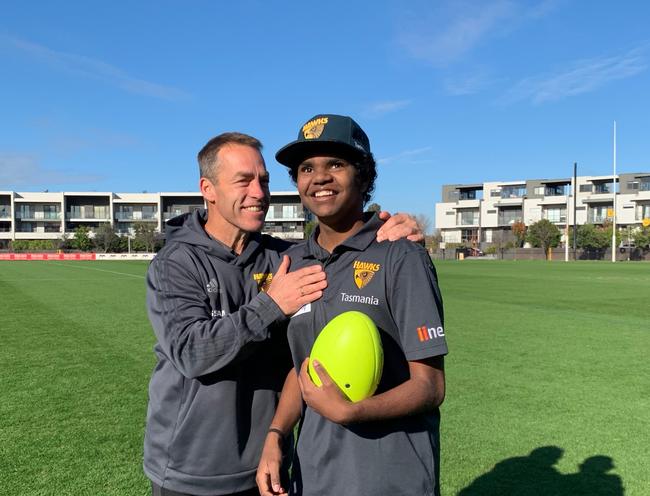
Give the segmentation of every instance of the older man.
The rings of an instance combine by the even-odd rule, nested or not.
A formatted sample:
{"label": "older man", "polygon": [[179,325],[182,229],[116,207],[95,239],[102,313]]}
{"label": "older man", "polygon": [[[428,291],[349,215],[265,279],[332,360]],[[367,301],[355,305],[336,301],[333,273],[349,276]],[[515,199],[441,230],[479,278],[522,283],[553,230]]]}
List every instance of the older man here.
{"label": "older man", "polygon": [[[158,360],[150,382],[143,471],[151,479],[153,495],[190,495],[205,496],[231,494],[246,495],[258,494],[255,488],[255,474],[261,451],[277,402],[277,395],[291,365],[284,331],[275,326],[303,306],[320,298],[327,284],[325,274],[318,264],[290,272],[287,257],[280,264],[281,254],[289,243],[260,234],[269,204],[269,177],[261,152],[262,145],[257,139],[240,133],[225,133],[210,140],[198,154],[201,175],[200,188],[208,209],[169,220],[166,245],[152,262],[147,275],[147,303],[150,320],[157,338],[155,350]],[[412,234],[415,222],[402,216],[385,225],[394,229],[388,237]]]}

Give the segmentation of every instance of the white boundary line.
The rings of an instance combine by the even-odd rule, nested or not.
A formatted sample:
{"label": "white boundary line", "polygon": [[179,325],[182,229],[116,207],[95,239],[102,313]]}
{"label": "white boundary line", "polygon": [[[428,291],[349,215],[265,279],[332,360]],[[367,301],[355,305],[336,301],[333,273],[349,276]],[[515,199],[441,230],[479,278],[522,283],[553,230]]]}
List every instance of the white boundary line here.
{"label": "white boundary line", "polygon": [[75,264],[64,264],[58,262],[50,261],[50,264],[63,267],[69,267],[81,269],[85,269],[98,271],[115,274],[131,277],[134,277],[139,279],[143,279],[146,277],[143,275],[139,275],[109,270],[86,266],[78,265],[76,263],[79,261],[71,261]]}

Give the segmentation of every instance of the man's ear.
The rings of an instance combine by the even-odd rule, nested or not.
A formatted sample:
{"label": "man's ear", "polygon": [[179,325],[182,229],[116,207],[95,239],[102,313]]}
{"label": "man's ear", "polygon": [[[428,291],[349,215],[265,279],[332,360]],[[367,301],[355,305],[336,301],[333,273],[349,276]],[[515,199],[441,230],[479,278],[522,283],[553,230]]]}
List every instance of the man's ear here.
{"label": "man's ear", "polygon": [[201,176],[199,183],[199,187],[200,191],[206,202],[210,203],[214,203],[216,200],[216,190],[213,183],[210,179]]}

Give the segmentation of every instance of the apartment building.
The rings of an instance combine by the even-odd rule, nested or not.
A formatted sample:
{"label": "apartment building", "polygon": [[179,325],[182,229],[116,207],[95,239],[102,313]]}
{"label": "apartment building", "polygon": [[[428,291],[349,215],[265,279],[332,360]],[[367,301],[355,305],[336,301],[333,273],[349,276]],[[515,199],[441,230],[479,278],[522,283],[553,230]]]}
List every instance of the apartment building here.
{"label": "apartment building", "polygon": [[[137,222],[152,223],[157,231],[163,233],[166,221],[175,216],[204,207],[203,197],[197,192],[125,193],[103,192],[28,192],[0,191],[0,249],[6,249],[11,240],[61,239],[63,235],[72,236],[77,227],[86,225],[92,232],[102,224],[110,224],[119,235],[132,236]],[[266,219],[265,232],[286,239],[299,240],[304,238],[304,225],[311,218],[304,208],[296,191],[271,192],[271,203]]]}
{"label": "apartment building", "polygon": [[[542,219],[547,219],[562,229],[567,225],[600,224],[613,220],[615,209],[617,226],[622,229],[629,227],[635,227],[650,223],[650,172],[644,173],[626,173],[615,176],[578,176],[574,192],[573,178],[545,179],[532,179],[515,181],[444,185],[442,189],[442,201],[436,204],[436,228],[440,230],[444,243],[465,243],[479,246],[506,239],[510,236],[512,223],[522,221],[528,226]],[[573,206],[574,194],[576,203],[576,217],[574,222]]]}

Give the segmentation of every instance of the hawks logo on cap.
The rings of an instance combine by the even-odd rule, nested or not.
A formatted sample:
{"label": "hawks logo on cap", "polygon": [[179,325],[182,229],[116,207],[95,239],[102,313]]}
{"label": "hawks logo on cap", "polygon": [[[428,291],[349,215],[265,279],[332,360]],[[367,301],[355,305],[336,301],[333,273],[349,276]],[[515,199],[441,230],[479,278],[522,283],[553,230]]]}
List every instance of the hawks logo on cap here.
{"label": "hawks logo on cap", "polygon": [[303,135],[305,139],[318,139],[321,135],[323,131],[325,126],[328,122],[328,117],[321,117],[312,120],[306,123],[302,128]]}
{"label": "hawks logo on cap", "polygon": [[262,292],[266,292],[272,282],[273,274],[269,273],[256,273],[252,275],[258,286],[258,290]]}
{"label": "hawks logo on cap", "polygon": [[381,265],[376,263],[358,261],[358,260],[353,263],[354,273],[354,280],[357,287],[361,289],[367,285],[372,279],[376,272],[380,271]]}

